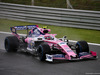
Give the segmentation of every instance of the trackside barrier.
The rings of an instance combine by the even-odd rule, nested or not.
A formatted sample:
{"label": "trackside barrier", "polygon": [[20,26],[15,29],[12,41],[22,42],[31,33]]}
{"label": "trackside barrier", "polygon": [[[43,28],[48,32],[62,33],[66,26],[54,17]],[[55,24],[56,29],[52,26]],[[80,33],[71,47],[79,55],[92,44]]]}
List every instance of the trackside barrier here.
{"label": "trackside barrier", "polygon": [[44,7],[36,6],[22,5],[18,4],[4,3],[0,2],[0,18],[9,19],[22,21],[35,23],[46,24],[60,26],[64,26],[71,27],[80,28],[91,29],[100,30],[100,11],[94,11],[78,10],[70,9],[56,8]]}

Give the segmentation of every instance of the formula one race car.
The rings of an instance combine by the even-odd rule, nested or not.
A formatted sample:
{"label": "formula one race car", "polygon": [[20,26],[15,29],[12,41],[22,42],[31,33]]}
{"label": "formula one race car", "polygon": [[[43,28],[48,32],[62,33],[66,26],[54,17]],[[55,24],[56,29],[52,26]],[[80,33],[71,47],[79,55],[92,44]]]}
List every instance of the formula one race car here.
{"label": "formula one race car", "polygon": [[[17,50],[21,50],[27,52],[28,52],[35,55],[39,57],[40,61],[45,61],[45,60],[50,62],[54,62],[52,61],[56,59],[59,60],[77,60],[86,59],[95,58],[97,57],[97,53],[93,51],[89,51],[89,47],[86,41],[79,41],[74,45],[70,44],[68,40],[65,35],[64,37],[59,39],[55,37],[56,35],[57,34],[52,34],[48,33],[52,30],[45,28],[47,27],[39,28],[38,25],[28,25],[26,26],[18,26],[12,27],[10,28],[12,32],[12,34],[15,36],[9,36],[5,38],[5,43],[4,41],[5,48],[7,52],[16,52]],[[17,30],[27,30],[27,35],[26,37],[24,36],[20,36],[17,34]],[[31,31],[28,32],[28,30],[29,30]]]}

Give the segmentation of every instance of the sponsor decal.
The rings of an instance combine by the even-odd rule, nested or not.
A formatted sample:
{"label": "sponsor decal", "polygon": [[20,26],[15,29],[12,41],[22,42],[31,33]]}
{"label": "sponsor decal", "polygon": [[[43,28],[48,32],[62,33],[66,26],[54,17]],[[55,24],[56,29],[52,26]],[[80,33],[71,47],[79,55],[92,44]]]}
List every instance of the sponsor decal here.
{"label": "sponsor decal", "polygon": [[64,49],[68,52],[72,52],[73,51],[69,48],[67,47]]}
{"label": "sponsor decal", "polygon": [[47,56],[48,59],[52,59],[52,57],[51,56]]}
{"label": "sponsor decal", "polygon": [[17,26],[15,27],[17,31],[18,30],[22,30],[31,29],[37,26],[35,25],[28,25],[30,26],[26,25],[28,26]]}
{"label": "sponsor decal", "polygon": [[61,46],[62,45],[66,45],[66,43],[64,42],[60,42],[59,45]]}
{"label": "sponsor decal", "polygon": [[52,56],[55,58],[64,58],[66,57],[62,54],[57,54]]}
{"label": "sponsor decal", "polygon": [[53,55],[46,54],[46,61],[53,62]]}
{"label": "sponsor decal", "polygon": [[11,27],[11,31],[16,34],[17,34],[16,31],[17,30],[13,27]]}
{"label": "sponsor decal", "polygon": [[35,25],[31,25],[26,27],[29,29],[31,29],[37,26]]}
{"label": "sponsor decal", "polygon": [[25,30],[26,28],[26,26],[16,26],[16,28],[15,26],[16,30]]}
{"label": "sponsor decal", "polygon": [[16,31],[16,29],[14,28],[12,28],[12,32],[15,33]]}
{"label": "sponsor decal", "polygon": [[67,52],[72,52],[72,50],[67,50]]}

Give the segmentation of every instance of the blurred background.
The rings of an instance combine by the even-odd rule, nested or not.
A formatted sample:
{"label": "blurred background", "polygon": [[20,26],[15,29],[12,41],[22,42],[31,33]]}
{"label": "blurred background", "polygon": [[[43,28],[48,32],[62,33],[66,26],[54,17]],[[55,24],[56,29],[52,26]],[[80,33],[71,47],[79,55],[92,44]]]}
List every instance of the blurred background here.
{"label": "blurred background", "polygon": [[71,8],[76,9],[87,10],[100,11],[100,0],[0,0],[2,2],[10,3],[21,4],[28,5],[41,6],[48,7],[61,8]]}

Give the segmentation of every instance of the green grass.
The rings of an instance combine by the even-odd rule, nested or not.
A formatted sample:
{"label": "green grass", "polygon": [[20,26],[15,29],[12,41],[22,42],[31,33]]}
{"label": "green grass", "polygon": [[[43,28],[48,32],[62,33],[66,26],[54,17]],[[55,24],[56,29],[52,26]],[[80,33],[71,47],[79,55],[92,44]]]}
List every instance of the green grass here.
{"label": "green grass", "polygon": [[[50,28],[51,30],[50,34],[51,33],[57,34],[57,37],[60,38],[64,36],[65,34],[67,36],[69,40],[78,40],[76,41],[82,40],[86,40],[88,42],[95,43],[99,43],[100,45],[100,31],[92,30],[82,29],[74,28],[64,27],[47,25],[38,24],[39,25],[39,27],[48,26],[49,30]],[[5,31],[10,32],[10,27],[14,26],[25,25],[38,25],[34,23],[31,23],[25,22],[10,20],[4,19],[0,19],[0,31]],[[19,31],[19,33],[26,33],[26,31]]]}
{"label": "green grass", "polygon": [[[76,9],[89,10],[93,10],[100,11],[100,0],[70,0],[71,4],[75,10]],[[42,6],[49,7],[62,8],[67,8],[66,0],[34,0],[34,5],[37,6]],[[31,0],[1,0],[2,2],[13,3],[18,4],[31,5]]]}

